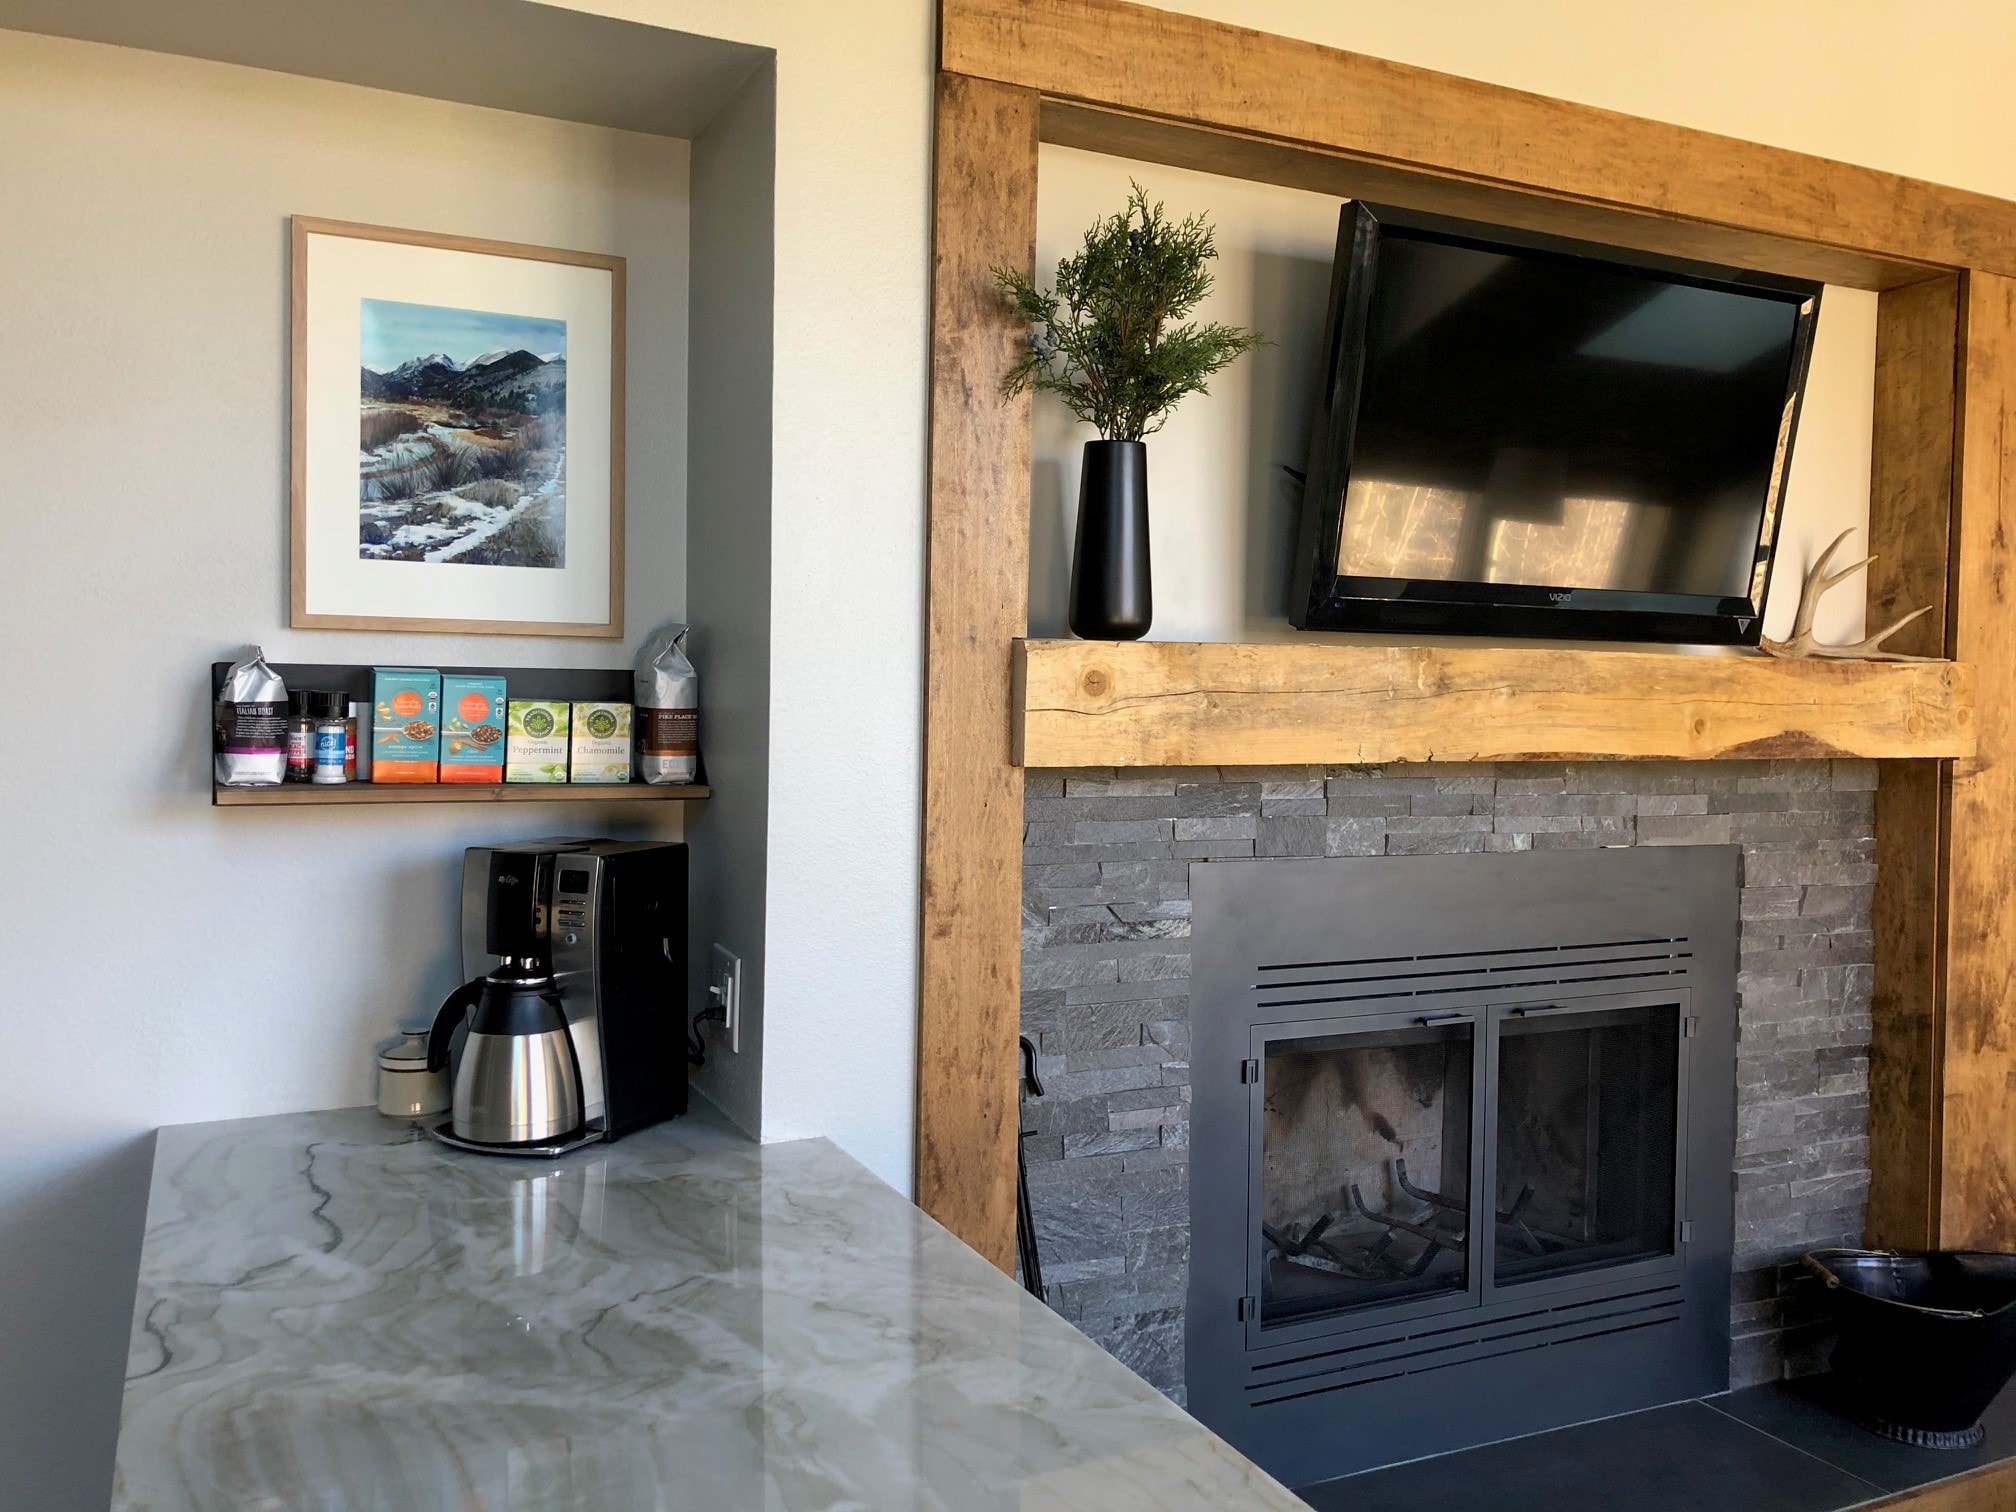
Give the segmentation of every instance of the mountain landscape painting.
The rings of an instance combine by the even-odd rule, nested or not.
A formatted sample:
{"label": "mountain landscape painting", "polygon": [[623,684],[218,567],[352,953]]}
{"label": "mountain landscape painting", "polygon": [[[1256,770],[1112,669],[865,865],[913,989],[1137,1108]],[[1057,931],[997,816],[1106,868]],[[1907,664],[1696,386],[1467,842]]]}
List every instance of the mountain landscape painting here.
{"label": "mountain landscape painting", "polygon": [[366,559],[564,569],[566,540],[566,321],[367,298],[360,302],[359,557]]}

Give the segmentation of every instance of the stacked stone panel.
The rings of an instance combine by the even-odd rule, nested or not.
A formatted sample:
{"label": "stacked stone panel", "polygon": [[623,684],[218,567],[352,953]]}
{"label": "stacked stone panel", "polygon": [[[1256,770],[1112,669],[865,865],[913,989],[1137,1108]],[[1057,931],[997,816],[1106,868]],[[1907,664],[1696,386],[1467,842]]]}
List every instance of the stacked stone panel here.
{"label": "stacked stone panel", "polygon": [[1876,765],[1866,761],[1791,761],[1054,770],[1026,774],[1022,1029],[1036,1042],[1047,1095],[1024,1110],[1032,1196],[1050,1304],[1157,1386],[1182,1400],[1182,1332],[1188,1261],[1190,865],[1219,859],[1422,854],[1664,844],[1737,844],[1743,848],[1732,1378],[1739,1385],[1813,1370],[1824,1358],[1826,1333],[1796,1257],[1816,1245],[1858,1242],[1866,1193]]}

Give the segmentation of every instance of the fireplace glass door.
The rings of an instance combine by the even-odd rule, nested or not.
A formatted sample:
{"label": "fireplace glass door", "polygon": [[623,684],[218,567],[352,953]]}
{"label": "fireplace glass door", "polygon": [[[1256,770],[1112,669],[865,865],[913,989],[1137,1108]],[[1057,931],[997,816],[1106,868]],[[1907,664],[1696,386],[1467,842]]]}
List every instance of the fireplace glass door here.
{"label": "fireplace glass door", "polygon": [[1494,1173],[1496,1208],[1494,1283],[1499,1286],[1673,1254],[1682,1007],[1676,1003],[1584,1008],[1571,1003],[1505,1009],[1497,1022]]}
{"label": "fireplace glass door", "polygon": [[1468,1293],[1471,1281],[1470,1198],[1479,1015],[1451,1013],[1365,1020],[1352,1031],[1266,1038],[1260,1071],[1260,1322],[1263,1327],[1361,1308]]}

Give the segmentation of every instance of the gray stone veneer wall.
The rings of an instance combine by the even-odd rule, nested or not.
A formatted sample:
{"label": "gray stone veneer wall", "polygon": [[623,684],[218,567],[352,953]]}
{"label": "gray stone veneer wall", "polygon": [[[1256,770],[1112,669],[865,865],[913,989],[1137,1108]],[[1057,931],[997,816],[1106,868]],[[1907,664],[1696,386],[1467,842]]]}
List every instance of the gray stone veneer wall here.
{"label": "gray stone veneer wall", "polygon": [[1222,858],[1409,854],[1648,844],[1740,844],[1743,849],[1732,1377],[1738,1385],[1816,1369],[1827,1339],[1795,1258],[1814,1245],[1858,1242],[1867,1187],[1867,1067],[1871,1001],[1874,763],[1777,761],[1031,771],[1026,778],[1022,1030],[1037,1042],[1046,1095],[1024,1111],[1031,1186],[1049,1304],[1155,1384],[1181,1401],[1188,1250],[1189,864]]}

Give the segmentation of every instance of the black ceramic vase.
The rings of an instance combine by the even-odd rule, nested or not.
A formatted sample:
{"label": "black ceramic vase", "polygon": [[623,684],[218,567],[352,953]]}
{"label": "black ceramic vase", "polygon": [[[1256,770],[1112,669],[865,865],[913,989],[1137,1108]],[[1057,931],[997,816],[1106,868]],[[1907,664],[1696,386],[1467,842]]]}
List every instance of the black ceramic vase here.
{"label": "black ceramic vase", "polygon": [[1145,441],[1102,440],[1085,443],[1069,598],[1069,624],[1075,635],[1088,640],[1134,640],[1148,633],[1152,619],[1152,605]]}

